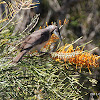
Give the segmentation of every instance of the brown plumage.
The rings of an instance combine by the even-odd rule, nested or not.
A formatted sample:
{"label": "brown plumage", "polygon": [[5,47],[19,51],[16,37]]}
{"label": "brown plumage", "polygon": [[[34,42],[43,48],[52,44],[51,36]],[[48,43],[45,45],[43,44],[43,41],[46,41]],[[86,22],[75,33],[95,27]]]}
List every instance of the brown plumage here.
{"label": "brown plumage", "polygon": [[[38,51],[44,46],[51,36],[54,30],[58,30],[58,27],[54,25],[50,25],[44,29],[38,30],[29,35],[23,42],[21,45],[21,50],[19,54],[13,59],[14,64],[15,63],[19,62],[24,55],[31,49],[37,49]],[[55,31],[54,33],[57,35],[57,34]],[[59,32],[58,37],[60,34]]]}

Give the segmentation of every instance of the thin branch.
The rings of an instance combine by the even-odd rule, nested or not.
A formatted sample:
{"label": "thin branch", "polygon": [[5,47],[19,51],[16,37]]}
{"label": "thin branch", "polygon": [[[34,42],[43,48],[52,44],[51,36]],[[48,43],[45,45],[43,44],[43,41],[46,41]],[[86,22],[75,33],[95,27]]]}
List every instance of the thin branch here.
{"label": "thin branch", "polygon": [[39,20],[39,16],[37,19],[37,20],[33,26],[29,31],[31,31],[34,27],[35,29],[35,27],[37,24]]}
{"label": "thin branch", "polygon": [[9,19],[9,22],[0,29],[0,33],[9,23],[13,22],[12,21],[21,10],[21,7],[18,12],[15,14],[13,18],[12,17],[10,21]]}
{"label": "thin branch", "polygon": [[[33,22],[30,23],[27,27],[28,28],[24,28],[26,29],[20,34],[22,34],[28,30],[30,26],[31,28],[32,24],[33,26],[31,29],[31,30],[37,25],[39,18],[40,14],[38,14],[37,13],[36,18],[35,17],[33,21],[37,20],[36,21],[34,25],[33,24]],[[30,33],[30,30],[29,31]]]}

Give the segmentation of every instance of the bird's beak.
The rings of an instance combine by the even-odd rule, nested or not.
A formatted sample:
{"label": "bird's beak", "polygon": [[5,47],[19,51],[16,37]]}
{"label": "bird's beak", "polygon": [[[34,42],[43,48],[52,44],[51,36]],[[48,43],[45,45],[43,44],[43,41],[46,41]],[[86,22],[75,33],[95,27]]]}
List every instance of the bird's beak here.
{"label": "bird's beak", "polygon": [[[57,28],[57,31],[55,29],[53,33],[57,36],[59,37],[60,41],[62,42],[62,39],[60,34],[60,31],[59,28]],[[57,32],[58,31],[58,32]]]}

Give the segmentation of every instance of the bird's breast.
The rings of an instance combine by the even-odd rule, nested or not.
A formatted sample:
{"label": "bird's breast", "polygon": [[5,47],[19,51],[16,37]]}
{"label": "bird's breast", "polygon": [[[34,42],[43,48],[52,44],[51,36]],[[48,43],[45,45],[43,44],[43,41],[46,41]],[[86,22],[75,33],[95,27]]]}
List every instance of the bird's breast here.
{"label": "bird's breast", "polygon": [[35,49],[39,51],[44,47],[47,42],[47,41],[41,44],[36,45],[34,48]]}

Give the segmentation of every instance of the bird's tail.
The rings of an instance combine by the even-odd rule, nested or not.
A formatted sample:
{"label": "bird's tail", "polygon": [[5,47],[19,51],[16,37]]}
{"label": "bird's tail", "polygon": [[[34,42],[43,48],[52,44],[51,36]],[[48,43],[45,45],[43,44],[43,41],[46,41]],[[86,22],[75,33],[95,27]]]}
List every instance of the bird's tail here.
{"label": "bird's tail", "polygon": [[13,59],[14,64],[15,63],[19,62],[22,58],[27,52],[27,50],[25,50],[21,52]]}

